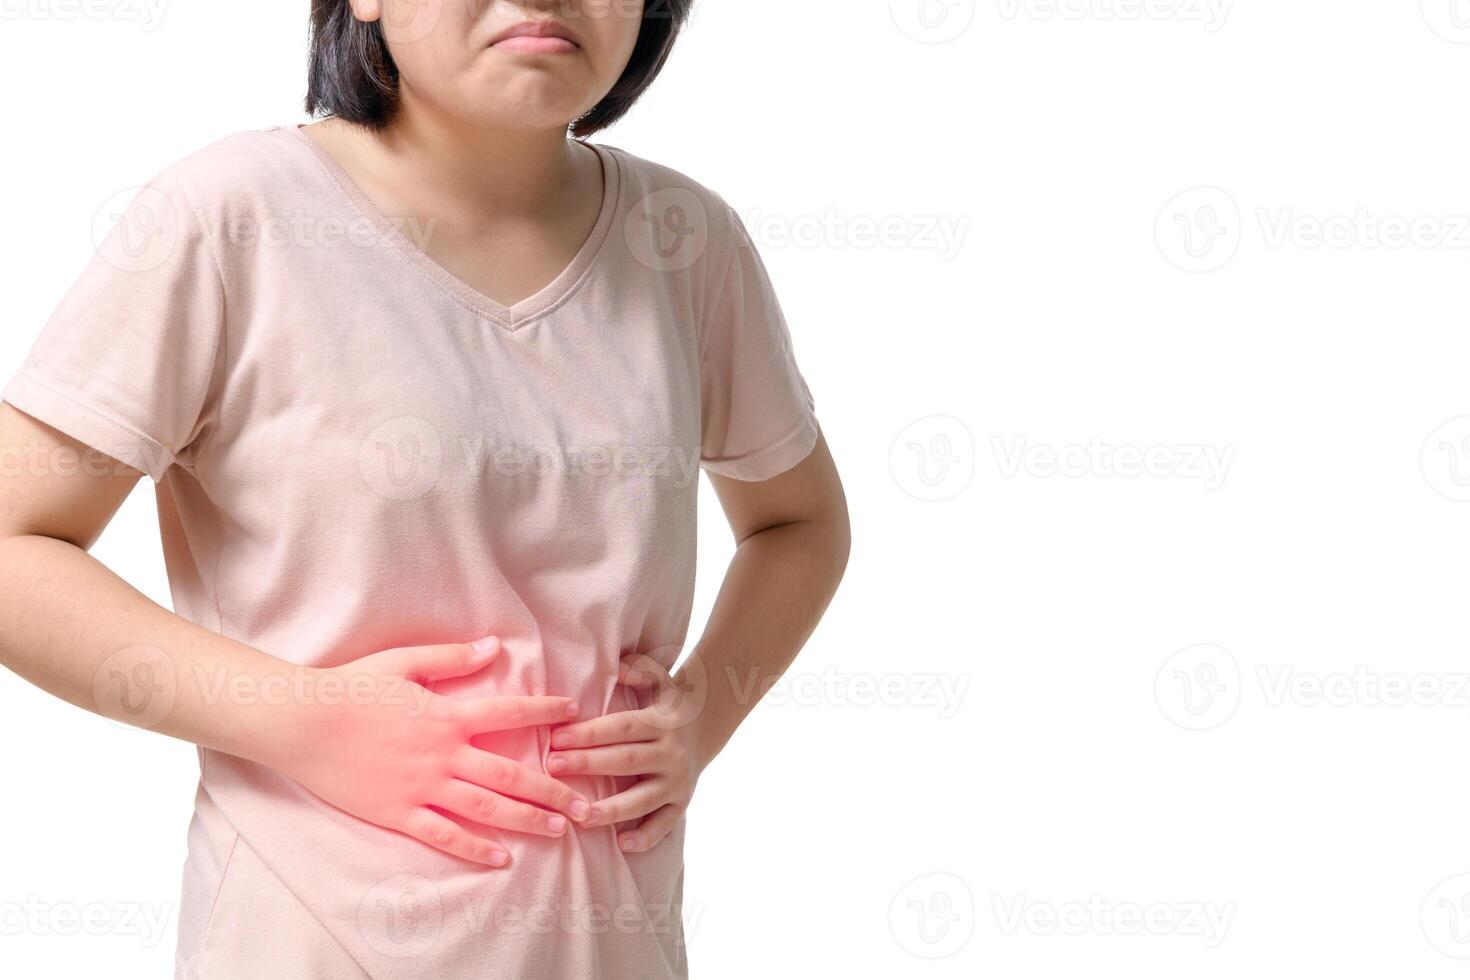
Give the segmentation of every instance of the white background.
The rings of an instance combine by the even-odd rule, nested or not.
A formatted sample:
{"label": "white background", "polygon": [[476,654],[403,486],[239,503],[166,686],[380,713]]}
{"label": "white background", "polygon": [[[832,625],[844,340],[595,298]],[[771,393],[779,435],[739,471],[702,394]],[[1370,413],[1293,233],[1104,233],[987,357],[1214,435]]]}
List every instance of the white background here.
{"label": "white background", "polygon": [[[784,301],[800,359],[851,497],[856,549],[842,593],[792,674],[704,778],[690,823],[686,896],[694,977],[1463,976],[1470,939],[1470,786],[1465,777],[1470,718],[1465,555],[1470,547],[1470,333],[1465,330],[1470,228],[1464,100],[1470,59],[1470,5],[1463,0],[843,0],[705,0],[666,73],[632,117],[599,139],[681,169],[723,193],[751,224]],[[103,0],[80,17],[66,0],[0,0],[7,152],[0,154],[1,371],[7,378],[90,252],[98,208],[174,160],[230,132],[300,120],[307,3],[169,3],[151,26],[129,17],[143,2]],[[177,891],[196,767],[191,747],[84,715],[7,675],[0,679],[0,973],[17,977],[162,977],[171,971]],[[142,488],[95,552],[154,598],[167,601],[151,493]],[[731,549],[712,495],[705,497],[698,625]],[[67,913],[101,908],[99,928],[57,924]]]}

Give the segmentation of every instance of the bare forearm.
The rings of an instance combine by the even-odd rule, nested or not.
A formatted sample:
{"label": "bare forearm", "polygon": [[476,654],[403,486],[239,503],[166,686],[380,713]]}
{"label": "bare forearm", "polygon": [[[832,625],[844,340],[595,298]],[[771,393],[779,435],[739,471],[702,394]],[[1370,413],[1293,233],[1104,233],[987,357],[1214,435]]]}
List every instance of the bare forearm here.
{"label": "bare forearm", "polygon": [[845,522],[801,521],[765,529],[742,542],[732,560],[703,635],[679,676],[684,687],[698,686],[705,701],[696,721],[698,753],[705,764],[715,757],[762,696],[783,675],[814,630],[836,590],[847,564],[848,538]]}
{"label": "bare forearm", "polygon": [[19,536],[0,541],[0,663],[50,693],[90,711],[256,761],[271,763],[297,723],[293,690],[300,690],[304,669],[202,628],[153,603],[80,548],[62,541],[38,536]]}

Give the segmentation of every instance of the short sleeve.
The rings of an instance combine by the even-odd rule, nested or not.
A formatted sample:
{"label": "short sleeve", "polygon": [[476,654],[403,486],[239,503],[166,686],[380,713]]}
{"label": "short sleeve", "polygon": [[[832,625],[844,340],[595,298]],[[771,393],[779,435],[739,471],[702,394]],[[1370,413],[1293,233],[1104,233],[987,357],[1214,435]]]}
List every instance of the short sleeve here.
{"label": "short sleeve", "polygon": [[789,330],[765,266],[739,217],[729,210],[732,244],[724,273],[716,283],[702,345],[701,386],[701,460],[705,470],[742,481],[762,481],[786,471],[808,457],[818,437],[814,400],[796,362]]}
{"label": "short sleeve", "polygon": [[201,434],[206,403],[215,377],[225,307],[220,272],[201,219],[180,185],[164,172],[135,195],[44,328],[19,371],[0,394],[11,405],[87,445],[158,479]]}

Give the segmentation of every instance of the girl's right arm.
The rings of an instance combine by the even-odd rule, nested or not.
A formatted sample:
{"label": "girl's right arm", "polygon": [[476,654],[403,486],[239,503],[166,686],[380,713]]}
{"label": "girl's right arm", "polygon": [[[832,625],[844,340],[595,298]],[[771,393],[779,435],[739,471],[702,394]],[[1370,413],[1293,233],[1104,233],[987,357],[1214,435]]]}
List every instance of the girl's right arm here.
{"label": "girl's right arm", "polygon": [[13,408],[0,403],[0,663],[34,684],[84,709],[272,767],[348,813],[472,862],[502,867],[509,853],[492,839],[470,833],[439,810],[494,828],[551,836],[566,833],[566,815],[581,820],[588,802],[552,777],[470,745],[475,733],[563,723],[578,712],[570,698],[523,696],[457,700],[436,696],[426,685],[433,680],[469,674],[487,665],[500,650],[497,640],[387,650],[332,669],[298,666],[200,627],[150,601],[87,553],[142,475]]}

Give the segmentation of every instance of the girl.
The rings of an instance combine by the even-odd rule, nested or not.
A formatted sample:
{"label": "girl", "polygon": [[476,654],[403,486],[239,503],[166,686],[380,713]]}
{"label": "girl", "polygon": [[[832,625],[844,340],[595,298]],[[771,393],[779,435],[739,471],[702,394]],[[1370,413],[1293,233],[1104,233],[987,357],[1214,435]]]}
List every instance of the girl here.
{"label": "girl", "polygon": [[[199,744],[201,771],[182,891],[178,977],[682,977],[688,973],[680,924],[683,818],[699,776],[812,631],[846,567],[848,527],[843,494],[767,275],[740,223],[718,195],[673,171],[586,138],[622,116],[659,71],[687,13],[687,1],[315,0],[308,108],[322,121],[235,134],[164,170],[138,194],[3,393],[0,450],[31,461],[0,484],[0,653],[10,669],[77,705]],[[141,474],[154,479],[176,615],[153,605],[86,554]],[[708,471],[738,544],[708,625],[675,674],[691,613],[698,469]]]}

